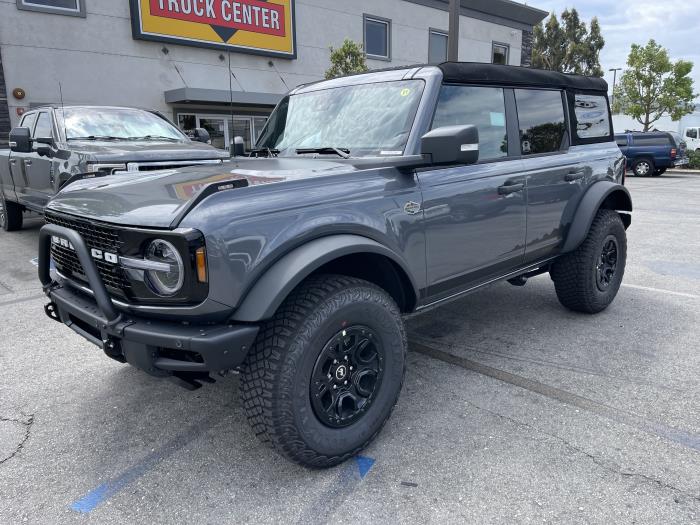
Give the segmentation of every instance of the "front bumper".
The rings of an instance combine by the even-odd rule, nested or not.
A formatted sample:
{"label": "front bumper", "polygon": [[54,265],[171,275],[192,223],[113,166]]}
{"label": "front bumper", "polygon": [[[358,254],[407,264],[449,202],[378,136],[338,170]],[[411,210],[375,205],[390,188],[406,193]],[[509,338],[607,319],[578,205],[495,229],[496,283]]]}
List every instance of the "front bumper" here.
{"label": "front bumper", "polygon": [[[219,372],[236,368],[243,362],[258,333],[259,327],[254,325],[207,324],[195,325],[188,317],[188,323],[158,320],[135,316],[118,310],[109,296],[83,239],[76,231],[50,224],[41,228],[39,242],[39,276],[45,292],[51,301],[46,307],[46,313],[53,319],[61,322],[103,350],[110,357],[122,362],[126,362],[155,376],[162,376]],[[50,273],[50,243],[53,235],[65,238],[72,243],[95,297],[90,297],[66,284],[54,281]]]}

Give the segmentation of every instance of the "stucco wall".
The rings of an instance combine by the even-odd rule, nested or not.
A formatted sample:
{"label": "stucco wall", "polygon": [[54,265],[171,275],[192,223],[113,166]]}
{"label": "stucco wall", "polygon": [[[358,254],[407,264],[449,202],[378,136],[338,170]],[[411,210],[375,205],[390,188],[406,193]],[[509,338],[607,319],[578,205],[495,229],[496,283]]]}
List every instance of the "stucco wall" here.
{"label": "stucco wall", "polygon": [[[0,0],[0,43],[8,91],[21,86],[28,95],[21,103],[8,95],[12,122],[17,123],[16,107],[59,102],[59,80],[62,84],[65,103],[133,105],[157,109],[167,113],[171,110],[164,101],[163,91],[184,87],[229,90],[227,59],[220,60],[221,51],[135,40],[132,38],[128,2],[124,0],[88,0],[86,18],[63,16],[17,10],[14,0]],[[392,19],[392,62],[369,60],[370,68],[377,68],[426,62],[428,57],[428,28],[448,29],[448,12],[398,0],[352,0],[297,0],[297,60],[263,57],[236,53],[231,56],[235,74],[233,90],[275,93],[283,93],[296,85],[320,79],[329,65],[328,45],[339,46],[345,37],[361,42],[363,38],[363,13]],[[491,58],[491,43],[495,41],[510,45],[510,63],[520,64],[522,31],[494,23],[461,17],[460,60],[489,62]]]}

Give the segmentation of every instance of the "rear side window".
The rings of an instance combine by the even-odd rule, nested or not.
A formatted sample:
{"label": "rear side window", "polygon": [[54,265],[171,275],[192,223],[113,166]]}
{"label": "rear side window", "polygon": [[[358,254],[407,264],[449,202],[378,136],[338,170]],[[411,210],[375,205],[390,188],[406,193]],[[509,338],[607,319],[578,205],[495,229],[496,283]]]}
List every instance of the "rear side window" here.
{"label": "rear side window", "polygon": [[39,115],[34,132],[32,136],[34,138],[48,138],[52,137],[51,124],[51,120],[50,115],[46,112],[41,112]]}
{"label": "rear side window", "polygon": [[441,90],[433,123],[433,128],[456,125],[475,125],[479,132],[479,160],[490,160],[508,156],[508,144],[506,126],[504,92],[502,88],[444,85]]}
{"label": "rear side window", "polygon": [[666,146],[671,145],[671,140],[669,136],[665,135],[634,135],[633,138],[633,144],[636,146]]}
{"label": "rear side window", "polygon": [[618,146],[621,147],[626,147],[628,144],[627,137],[623,135],[617,135],[619,136],[615,136],[615,140]]}
{"label": "rear side window", "polygon": [[698,129],[696,128],[690,128],[686,130],[686,137],[694,139],[697,139],[698,137]]}
{"label": "rear side window", "polygon": [[589,95],[577,93],[574,97],[577,136],[581,139],[606,138],[610,136],[610,117],[608,107],[607,100],[604,96],[594,95]]}
{"label": "rear side window", "polygon": [[562,96],[561,91],[533,90],[516,89],[515,92],[520,133],[522,155],[531,155],[556,152],[562,149],[565,143],[566,127]]}

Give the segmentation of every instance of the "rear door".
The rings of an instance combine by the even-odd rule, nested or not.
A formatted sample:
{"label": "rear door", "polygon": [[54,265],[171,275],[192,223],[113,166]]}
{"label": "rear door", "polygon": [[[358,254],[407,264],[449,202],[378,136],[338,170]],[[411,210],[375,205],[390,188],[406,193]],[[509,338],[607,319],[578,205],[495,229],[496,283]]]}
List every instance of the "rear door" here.
{"label": "rear door", "polygon": [[441,90],[432,128],[454,125],[475,125],[479,131],[479,162],[473,165],[421,170],[418,175],[424,200],[428,294],[431,300],[439,300],[497,276],[502,276],[522,264],[525,242],[526,210],[525,183],[521,161],[511,153],[513,141],[508,138],[517,133],[512,122],[509,129],[506,108],[513,106],[511,90],[498,87],[455,85],[443,85]]}
{"label": "rear door", "polygon": [[[571,207],[576,206],[590,181],[592,171],[577,155],[569,154],[571,139],[565,94],[562,90],[539,89],[515,89],[522,157],[527,181],[527,232],[525,262],[531,263],[556,255],[563,241],[568,225],[566,221]],[[586,101],[583,111],[591,112],[590,102]]]}

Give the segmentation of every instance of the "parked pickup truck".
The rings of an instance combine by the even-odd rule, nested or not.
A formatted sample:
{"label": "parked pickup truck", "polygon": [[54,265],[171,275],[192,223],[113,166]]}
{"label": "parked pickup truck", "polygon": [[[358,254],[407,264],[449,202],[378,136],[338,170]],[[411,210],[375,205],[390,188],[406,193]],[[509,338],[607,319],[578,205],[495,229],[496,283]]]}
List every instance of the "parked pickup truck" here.
{"label": "parked pickup truck", "polygon": [[81,176],[122,172],[134,172],[176,168],[199,164],[219,164],[230,155],[205,144],[210,139],[205,129],[196,130],[196,140],[191,140],[163,116],[155,112],[140,109],[116,107],[67,106],[38,108],[24,114],[19,126],[10,132],[10,150],[0,150],[0,222],[3,229],[9,231],[21,229],[24,209],[42,213],[49,199],[67,183]]}
{"label": "parked pickup truck", "polygon": [[631,169],[635,176],[660,176],[669,168],[687,165],[689,161],[686,151],[686,145],[676,136],[668,132],[629,132],[622,134],[616,134],[615,139],[620,149],[627,159],[627,166]]}
{"label": "parked pickup truck", "polygon": [[[614,142],[605,80],[492,64],[448,63],[383,71],[324,81],[294,89],[274,110],[250,158],[236,159],[219,166],[190,168],[143,177],[133,174],[78,181],[65,188],[47,205],[46,224],[40,231],[39,276],[49,300],[45,312],[99,347],[108,357],[193,388],[233,371],[240,371],[241,402],[255,433],[289,460],[324,468],[353,456],[378,434],[398,400],[406,366],[407,339],[401,316],[435,307],[500,280],[521,286],[536,275],[550,273],[560,303],[573,311],[591,314],[604,310],[615,298],[623,278],[632,206],[630,195],[624,185],[624,158]],[[590,329],[596,332],[601,324],[591,318]]]}

